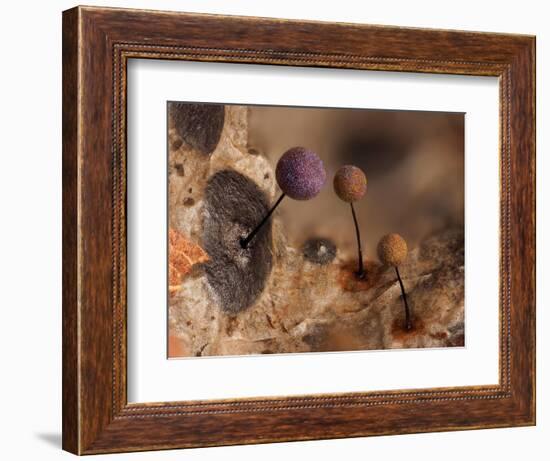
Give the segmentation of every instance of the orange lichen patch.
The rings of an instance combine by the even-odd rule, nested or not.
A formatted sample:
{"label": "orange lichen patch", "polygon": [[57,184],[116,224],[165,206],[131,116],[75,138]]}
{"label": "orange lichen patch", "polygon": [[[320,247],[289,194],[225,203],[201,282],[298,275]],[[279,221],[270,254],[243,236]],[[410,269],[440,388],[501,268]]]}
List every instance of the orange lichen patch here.
{"label": "orange lichen patch", "polygon": [[168,276],[169,286],[178,286],[181,281],[181,275],[180,273],[173,264],[169,262],[168,272]]}
{"label": "orange lichen patch", "polygon": [[356,274],[357,268],[357,262],[352,261],[344,263],[339,269],[338,280],[343,289],[344,290],[353,292],[364,291],[376,286],[384,269],[380,264],[373,261],[364,261],[364,266],[365,274],[364,278],[358,278]]}
{"label": "orange lichen patch", "polygon": [[190,272],[193,265],[204,262],[208,260],[208,256],[202,248],[186,239],[181,233],[171,227],[169,230],[169,259],[168,263],[169,293],[172,295],[179,290],[181,282],[184,276]]}
{"label": "orange lichen patch", "polygon": [[168,344],[168,357],[171,358],[177,357],[186,356],[190,355],[190,351],[184,341],[180,338],[174,335],[169,335]]}
{"label": "orange lichen patch", "polygon": [[198,263],[208,261],[208,256],[204,250],[200,246],[193,243],[186,239],[181,233],[171,227],[169,230],[169,241],[170,263],[174,264],[175,268],[181,272],[185,272],[188,267]]}
{"label": "orange lichen patch", "polygon": [[424,324],[421,319],[413,317],[412,322],[414,327],[410,330],[405,329],[405,323],[403,317],[399,317],[394,319],[392,326],[392,336],[395,341],[403,341],[415,336],[422,335],[426,334],[426,329]]}
{"label": "orange lichen patch", "polygon": [[174,295],[180,288],[182,275],[175,267],[173,264],[169,263],[168,270],[168,287],[170,296]]}

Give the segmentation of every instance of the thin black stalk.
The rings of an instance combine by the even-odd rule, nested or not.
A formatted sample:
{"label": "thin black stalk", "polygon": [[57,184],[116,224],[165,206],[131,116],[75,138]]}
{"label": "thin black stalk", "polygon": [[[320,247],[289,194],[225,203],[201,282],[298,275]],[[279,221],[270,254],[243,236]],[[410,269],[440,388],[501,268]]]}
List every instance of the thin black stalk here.
{"label": "thin black stalk", "polygon": [[403,300],[404,300],[405,314],[405,330],[410,331],[413,327],[406,295],[404,286],[397,266],[395,266],[395,269],[399,283],[401,288]]}
{"label": "thin black stalk", "polygon": [[267,222],[271,215],[283,199],[285,197],[285,193],[282,193],[278,200],[276,202],[261,221],[245,239],[241,237],[240,242],[242,249],[246,249],[251,241],[265,223]]}
{"label": "thin black stalk", "polygon": [[351,209],[354,222],[357,242],[358,252],[358,269],[356,273],[356,276],[361,279],[365,277],[365,273],[363,263],[360,232],[353,204],[353,202],[350,202]]}

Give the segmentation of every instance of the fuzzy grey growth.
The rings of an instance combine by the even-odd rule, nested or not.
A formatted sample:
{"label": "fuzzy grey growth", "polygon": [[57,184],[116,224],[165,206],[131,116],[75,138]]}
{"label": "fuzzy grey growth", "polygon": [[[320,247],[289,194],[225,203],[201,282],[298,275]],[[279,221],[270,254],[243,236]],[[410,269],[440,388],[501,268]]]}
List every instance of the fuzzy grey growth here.
{"label": "fuzzy grey growth", "polygon": [[211,154],[217,146],[220,139],[224,124],[225,114],[224,106],[216,104],[170,103],[169,110],[175,129],[179,135],[187,144],[205,154]]}
{"label": "fuzzy grey growth", "polygon": [[333,241],[325,238],[310,238],[302,245],[302,251],[304,258],[310,262],[322,265],[330,263],[336,257],[336,246]]}
{"label": "fuzzy grey growth", "polygon": [[232,170],[223,170],[218,172],[208,180],[205,195],[206,214],[203,239],[204,247],[210,258],[205,267],[208,282],[218,297],[223,311],[230,314],[236,314],[250,306],[262,292],[272,267],[271,239],[271,220],[265,224],[245,250],[240,246],[240,238],[246,236],[257,224],[268,211],[268,202],[266,196],[252,180]]}

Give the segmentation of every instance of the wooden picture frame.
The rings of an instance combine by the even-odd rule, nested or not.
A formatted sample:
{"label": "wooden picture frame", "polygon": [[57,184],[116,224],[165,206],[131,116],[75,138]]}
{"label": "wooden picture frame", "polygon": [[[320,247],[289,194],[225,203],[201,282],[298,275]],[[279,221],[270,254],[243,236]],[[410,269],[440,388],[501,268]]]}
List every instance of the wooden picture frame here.
{"label": "wooden picture frame", "polygon": [[[298,21],[87,7],[79,7],[63,12],[63,449],[78,454],[85,454],[209,446],[531,425],[535,424],[535,37],[528,36]],[[126,255],[125,224],[126,62],[132,58],[208,61],[469,75],[497,76],[500,83],[500,155],[501,164],[499,385],[269,398],[128,404],[126,390]]]}

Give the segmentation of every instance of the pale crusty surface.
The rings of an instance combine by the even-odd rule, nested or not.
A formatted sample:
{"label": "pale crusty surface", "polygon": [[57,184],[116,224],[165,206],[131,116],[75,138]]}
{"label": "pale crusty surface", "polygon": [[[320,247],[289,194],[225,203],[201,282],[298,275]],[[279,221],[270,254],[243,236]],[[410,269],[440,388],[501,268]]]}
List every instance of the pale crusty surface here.
{"label": "pale crusty surface", "polygon": [[[400,289],[393,269],[372,261],[370,256],[366,259],[367,281],[357,281],[353,275],[356,263],[351,255],[336,248],[334,258],[322,265],[304,256],[302,248],[290,246],[285,236],[284,224],[276,211],[272,218],[271,239],[271,268],[266,277],[264,288],[251,305],[235,314],[225,312],[217,294],[208,280],[203,263],[197,263],[182,277],[180,287],[172,293],[169,302],[169,356],[203,356],[328,351],[457,346],[464,346],[464,252],[463,235],[460,230],[447,229],[426,239],[408,253],[400,268],[415,326],[411,333],[403,330],[404,312]],[[208,179],[221,170],[233,170],[254,182],[272,204],[279,192],[274,178],[274,168],[263,155],[247,145],[247,108],[226,105],[224,127],[217,147],[207,156],[181,141],[172,125],[169,131],[169,224],[192,244],[204,249],[204,223],[207,212],[204,197]],[[234,290],[246,290],[244,286],[236,286]]]}

